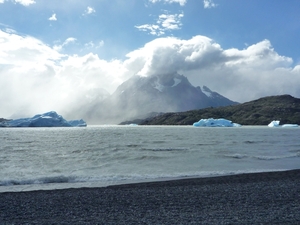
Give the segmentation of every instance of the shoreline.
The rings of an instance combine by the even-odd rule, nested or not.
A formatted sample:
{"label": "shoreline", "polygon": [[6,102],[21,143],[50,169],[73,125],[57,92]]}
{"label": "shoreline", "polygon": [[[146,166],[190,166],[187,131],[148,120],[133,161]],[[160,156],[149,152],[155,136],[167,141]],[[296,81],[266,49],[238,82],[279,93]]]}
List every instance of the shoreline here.
{"label": "shoreline", "polygon": [[0,224],[110,224],[220,224],[298,224],[300,220],[300,169],[283,171],[254,173],[198,178],[187,178],[175,180],[158,181],[115,185],[104,187],[78,188],[51,190],[43,190],[20,192],[8,192],[0,193]]}
{"label": "shoreline", "polygon": [[235,173],[231,171],[223,173],[210,173],[199,175],[188,176],[174,177],[167,177],[143,179],[123,180],[110,180],[106,181],[86,182],[64,182],[58,183],[54,182],[44,183],[31,183],[27,184],[7,185],[0,186],[0,193],[15,192],[41,191],[57,190],[68,189],[93,188],[99,188],[124,185],[133,184],[160,182],[173,181],[189,179],[198,179],[220,177],[231,176],[245,174],[261,173],[276,172],[282,172],[292,170],[298,170],[296,169],[279,169],[277,170],[262,170],[254,171],[256,170],[248,171],[240,171]]}

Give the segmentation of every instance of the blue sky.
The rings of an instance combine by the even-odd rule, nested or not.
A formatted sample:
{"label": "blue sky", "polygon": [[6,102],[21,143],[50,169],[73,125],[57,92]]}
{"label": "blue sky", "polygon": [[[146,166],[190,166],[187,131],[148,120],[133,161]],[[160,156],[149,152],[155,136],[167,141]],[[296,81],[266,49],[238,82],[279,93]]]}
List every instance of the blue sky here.
{"label": "blue sky", "polygon": [[[140,31],[136,26],[149,25],[159,25],[157,21],[161,15],[174,16],[174,21],[171,25],[178,25],[174,29],[166,27],[161,36],[172,36],[184,39],[188,39],[198,34],[210,37],[224,48],[242,48],[266,39],[270,40],[273,46],[279,54],[291,57],[298,62],[300,61],[300,46],[296,44],[300,35],[300,2],[296,0],[291,0],[287,2],[280,0],[269,1],[265,0],[253,0],[249,1],[231,0],[227,1],[221,0],[208,1],[207,9],[203,0],[169,1],[133,0],[126,1],[122,0],[91,0],[83,1],[65,0],[61,1],[55,0],[50,1],[40,0],[23,0],[18,1],[10,0],[4,0],[0,8],[0,19],[2,28],[10,28],[22,35],[29,35],[39,39],[49,46],[61,43],[71,37],[77,39],[73,45],[65,46],[66,53],[83,54],[91,51],[107,59],[125,57],[126,53],[142,46],[159,35],[150,35],[150,31]],[[106,43],[101,50],[97,49],[87,49],[84,45],[91,42],[95,44]],[[49,20],[54,15],[57,20]]]}
{"label": "blue sky", "polygon": [[82,101],[92,101],[105,90],[112,93],[118,85],[134,75],[149,76],[163,72],[177,72],[186,76],[196,86],[205,85],[233,100],[243,102],[268,95],[289,94],[300,98],[300,58],[300,13],[300,0],[294,0],[254,0],[248,1],[232,0],[68,0],[0,0],[0,86],[1,90],[0,97],[1,108],[0,117],[10,117],[17,114],[35,114],[39,110],[59,110],[63,112]]}

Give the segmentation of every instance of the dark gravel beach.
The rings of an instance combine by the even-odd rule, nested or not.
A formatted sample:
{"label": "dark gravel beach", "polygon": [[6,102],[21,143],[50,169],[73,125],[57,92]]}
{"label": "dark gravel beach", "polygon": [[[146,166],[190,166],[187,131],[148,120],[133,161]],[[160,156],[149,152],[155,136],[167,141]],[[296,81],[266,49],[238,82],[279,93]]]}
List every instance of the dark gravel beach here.
{"label": "dark gravel beach", "polygon": [[291,170],[293,171],[247,174],[209,178],[202,178],[157,182],[121,185],[102,188],[88,188],[40,191],[0,193],[0,224],[300,224],[300,170]]}

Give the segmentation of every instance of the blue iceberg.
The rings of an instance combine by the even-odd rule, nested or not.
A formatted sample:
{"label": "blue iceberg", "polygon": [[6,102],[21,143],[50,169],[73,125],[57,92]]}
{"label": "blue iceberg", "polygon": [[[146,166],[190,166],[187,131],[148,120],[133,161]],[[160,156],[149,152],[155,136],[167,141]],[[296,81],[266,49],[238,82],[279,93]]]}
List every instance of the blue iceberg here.
{"label": "blue iceberg", "polygon": [[0,127],[86,127],[87,125],[85,121],[81,119],[82,120],[74,120],[68,121],[64,119],[61,115],[58,115],[55,111],[51,111],[43,114],[38,114],[31,118],[23,118],[12,120],[8,120],[0,123]]}
{"label": "blue iceberg", "polygon": [[86,127],[87,126],[86,122],[82,119],[78,120],[74,120],[66,121],[73,127]]}
{"label": "blue iceberg", "polygon": [[197,122],[194,123],[193,126],[198,127],[240,127],[241,125],[236,123],[232,123],[232,121],[221,118],[219,119],[210,118],[208,119],[202,119]]}

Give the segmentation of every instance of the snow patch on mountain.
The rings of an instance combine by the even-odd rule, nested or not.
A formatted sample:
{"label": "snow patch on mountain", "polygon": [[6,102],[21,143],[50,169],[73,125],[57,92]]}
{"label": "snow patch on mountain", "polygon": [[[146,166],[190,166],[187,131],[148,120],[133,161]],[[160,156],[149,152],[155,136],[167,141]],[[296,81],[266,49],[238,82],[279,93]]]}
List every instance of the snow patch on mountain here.
{"label": "snow patch on mountain", "polygon": [[204,85],[201,89],[202,92],[208,97],[212,97],[212,91],[208,88],[205,86]]}
{"label": "snow patch on mountain", "polygon": [[181,83],[182,80],[177,78],[174,78],[174,84],[171,86],[174,87]]}
{"label": "snow patch on mountain", "polygon": [[172,87],[172,88],[177,86],[177,85],[181,83],[182,80],[177,78],[173,78],[172,86],[164,85],[162,84],[160,79],[159,78],[154,82],[153,87],[153,88],[157,89],[159,92],[163,92],[164,91],[166,87]]}
{"label": "snow patch on mountain", "polygon": [[153,87],[158,90],[158,91],[163,92],[163,91],[165,87],[164,85],[163,85],[158,81],[154,83]]}
{"label": "snow patch on mountain", "polygon": [[161,80],[158,77],[155,82],[153,84],[153,88],[157,89],[158,91],[163,92],[165,88],[170,87],[175,87],[182,82],[182,80],[178,78],[173,78],[172,86],[170,86],[162,84]]}

